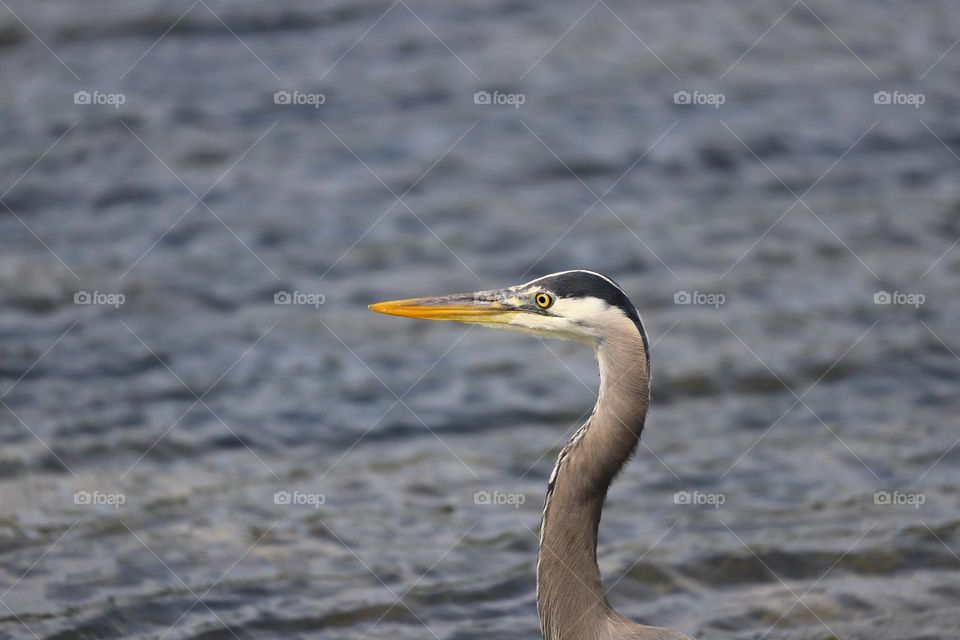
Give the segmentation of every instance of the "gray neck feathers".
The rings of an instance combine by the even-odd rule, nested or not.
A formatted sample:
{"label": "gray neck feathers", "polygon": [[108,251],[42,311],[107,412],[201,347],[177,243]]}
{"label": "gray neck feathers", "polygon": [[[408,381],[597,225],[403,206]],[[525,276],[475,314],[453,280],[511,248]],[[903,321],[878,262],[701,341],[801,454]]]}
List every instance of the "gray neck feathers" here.
{"label": "gray neck feathers", "polygon": [[537,602],[542,632],[546,640],[604,640],[626,621],[609,608],[603,589],[596,557],[597,535],[603,505],[609,485],[636,449],[647,412],[649,392],[649,374],[643,338],[632,322],[625,318],[623,323],[613,323],[596,348],[601,380],[599,397],[592,416],[561,451],[550,480],[541,526],[537,574]]}

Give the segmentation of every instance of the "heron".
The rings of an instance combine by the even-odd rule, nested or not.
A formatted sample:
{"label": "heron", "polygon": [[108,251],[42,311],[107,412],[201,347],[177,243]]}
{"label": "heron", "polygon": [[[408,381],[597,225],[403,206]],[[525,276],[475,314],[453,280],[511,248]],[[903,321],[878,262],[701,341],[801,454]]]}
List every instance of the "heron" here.
{"label": "heron", "polygon": [[610,485],[637,448],[648,410],[650,377],[649,344],[640,315],[624,291],[613,279],[590,270],[571,270],[546,275],[526,283],[497,290],[380,302],[369,306],[373,312],[404,317],[458,322],[586,343],[594,349],[600,372],[599,396],[591,415],[562,448],[549,478],[540,527],[536,574],[536,600],[541,632],[545,640],[692,640],[687,636],[671,629],[637,624],[617,613],[608,602],[597,562],[597,537],[601,514]]}

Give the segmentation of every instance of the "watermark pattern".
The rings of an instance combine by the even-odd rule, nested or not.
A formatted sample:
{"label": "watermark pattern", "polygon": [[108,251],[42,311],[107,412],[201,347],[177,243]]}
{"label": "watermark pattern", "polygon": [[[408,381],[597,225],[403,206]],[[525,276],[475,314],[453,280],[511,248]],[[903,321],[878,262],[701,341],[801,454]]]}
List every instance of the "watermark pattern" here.
{"label": "watermark pattern", "polygon": [[712,93],[697,91],[690,92],[683,90],[673,93],[673,103],[677,105],[688,105],[711,106],[717,109],[727,101],[724,93]]}
{"label": "watermark pattern", "polygon": [[292,491],[281,490],[273,493],[273,501],[275,505],[294,506],[308,506],[317,509],[326,502],[326,498],[324,494],[320,493],[314,493],[302,492],[298,490]]}
{"label": "watermark pattern", "polygon": [[918,308],[925,303],[926,299],[925,295],[921,293],[909,293],[897,291],[892,292],[884,291],[878,291],[874,293],[873,300],[874,304],[879,305],[896,305],[911,306]]}
{"label": "watermark pattern", "polygon": [[497,91],[490,92],[481,90],[474,93],[473,100],[474,104],[479,105],[501,105],[512,106],[517,109],[526,102],[526,96],[522,93],[508,93]]}
{"label": "watermark pattern", "polygon": [[690,292],[681,290],[674,293],[674,304],[681,305],[692,305],[711,306],[718,308],[726,303],[726,298],[724,294],[715,292],[712,293],[696,291]]}
{"label": "watermark pattern", "polygon": [[118,510],[127,501],[124,493],[109,493],[105,492],[80,490],[73,493],[73,503],[77,505],[86,506],[108,506]]}
{"label": "watermark pattern", "polygon": [[[679,107],[676,111],[679,116],[679,111],[684,111],[688,115],[693,113],[693,106],[704,106],[709,107],[711,106],[715,109],[719,109],[721,105],[724,105],[726,101],[726,96],[722,93],[708,93],[697,91],[677,91],[673,96],[673,103]],[[306,107],[312,107],[316,110],[319,110],[321,105],[324,105],[326,101],[325,95],[321,93],[313,93],[297,91],[276,91],[273,95],[273,102],[275,105],[286,106],[296,106],[301,108]],[[274,493],[273,500],[275,505],[299,506],[304,507],[311,507],[314,509],[319,509],[321,504],[325,504],[326,498],[323,494],[317,493],[312,493],[308,491],[304,492],[298,491],[278,491]],[[725,494],[721,493],[705,493],[698,491],[677,491],[673,497],[673,503],[676,505],[699,505],[703,507],[712,507],[715,509],[719,509],[721,505],[724,505],[727,500]],[[503,106],[507,107],[511,106],[515,109],[519,109],[520,106],[526,104],[526,98],[525,94],[519,93],[505,93],[498,91],[494,91],[490,92],[486,91],[477,91],[473,97],[474,105],[480,105]],[[874,95],[874,103],[877,105],[888,105],[910,107],[917,109],[926,102],[926,96],[921,93],[905,93],[897,91],[890,92],[886,91],[877,91]],[[79,91],[74,94],[74,103],[77,105],[96,105],[111,106],[118,110],[119,110],[120,106],[126,103],[127,99],[125,95],[120,93],[104,93],[97,91],[89,92],[91,91]],[[102,505],[109,506],[115,509],[119,509],[121,505],[125,504],[126,499],[123,493],[103,493],[95,491],[92,492],[88,491],[78,491],[73,495],[74,503],[78,505]],[[474,503],[478,505],[499,505],[512,506],[517,509],[526,502],[526,495],[519,493],[507,493],[496,491],[491,492],[487,491],[477,491],[474,495]],[[717,293],[704,293],[695,291],[691,293],[686,291],[677,291],[674,295],[674,303],[682,305],[694,305],[713,306],[716,310],[722,305],[724,305],[726,300],[725,295]],[[926,499],[925,495],[920,493],[907,493],[896,491],[892,493],[884,491],[877,491],[874,497],[874,503],[878,505],[907,505],[912,506],[917,509],[925,503]],[[285,291],[276,291],[274,294],[274,304],[287,305],[297,304],[298,305],[310,305],[317,309],[320,307],[318,306],[325,303],[325,296],[322,294],[313,294],[296,291],[291,292]],[[95,304],[104,305],[111,305],[117,308],[125,303],[125,298],[123,294],[115,293],[88,292],[84,291],[77,291],[74,295],[74,304],[89,305]],[[883,291],[879,291],[874,294],[874,303],[877,305],[912,305],[916,308],[925,303],[925,296],[922,294],[908,294],[897,292],[890,293]],[[616,16],[611,8],[601,1],[600,3],[592,6],[586,11],[588,12],[594,8],[592,7],[604,7],[625,27],[631,32],[636,39],[640,41],[655,58],[675,77],[677,76],[659,57],[658,55],[651,50],[647,46],[640,38],[640,36],[633,32],[631,27],[627,26],[627,22],[620,20],[618,16]],[[848,550],[844,552],[830,568],[828,571],[818,578],[817,582],[811,585],[809,590],[802,593],[801,595],[797,596],[797,603],[807,608],[810,614],[818,620],[819,620],[819,616],[802,601],[802,598],[807,595],[808,591],[813,590],[817,585],[833,567],[838,565],[841,561],[853,547],[852,545]],[[726,76],[735,66],[739,64],[742,59],[746,55],[759,43],[761,39],[765,37],[770,30],[777,26],[775,25],[780,22],[782,18],[786,16],[792,9],[798,5],[795,3],[775,22],[760,36],[760,38],[755,41],[746,52],[731,65],[723,75]],[[389,591],[393,593],[392,589],[377,576],[367,565],[366,561],[361,556],[366,556],[361,548],[361,555],[359,555],[351,549],[341,540],[340,542],[343,544],[344,548],[350,551],[356,558],[373,576],[375,578]],[[593,194],[597,201],[593,203],[592,207],[600,204],[607,208],[613,216],[623,224],[623,226],[635,236],[637,236],[624,221],[615,213],[613,211],[603,200],[603,197],[607,194],[606,190],[602,195]],[[405,9],[416,17],[412,9],[402,2],[399,5],[395,4],[390,6],[377,20],[359,37],[361,39],[366,36],[369,31],[379,23],[382,18],[395,7],[401,7]],[[808,206],[806,202],[802,202],[807,193],[806,191],[799,195],[793,194],[797,200],[791,208],[792,208],[798,204],[802,204],[813,216],[818,219],[825,228],[828,224],[822,221],[818,215]],[[433,32],[422,19],[420,21],[435,38],[440,41],[455,58],[476,78],[476,74],[457,56],[449,46],[448,48],[444,42],[437,36]],[[486,296],[477,296],[476,302],[488,302],[494,299],[505,301],[506,297],[505,295],[497,292],[493,292]],[[853,148],[852,146],[838,158],[835,163],[828,168],[813,184],[810,188],[811,190],[815,186],[820,183],[823,178],[832,170],[835,165],[846,156],[848,151]],[[324,74],[325,75],[331,71],[337,63],[353,49],[360,40],[358,39],[336,60]],[[199,604],[208,609],[212,615],[219,620],[219,616],[210,609],[203,600],[203,597],[207,595],[205,591],[201,596],[197,597],[197,603],[193,603],[192,608]],[[840,41],[840,38],[834,34],[832,30],[815,14],[814,14],[812,9],[811,9],[801,0],[800,5],[807,8],[807,9],[813,16],[817,20],[833,34],[836,39]],[[924,76],[940,62],[940,60],[950,52],[956,44],[956,43],[952,46],[938,59],[924,72]],[[608,190],[613,189],[627,173],[643,159],[643,155],[623,174],[617,180]],[[416,383],[402,395],[398,396],[394,393],[393,395],[397,397],[397,402],[393,405],[400,404],[406,405],[404,402],[404,398],[416,385]],[[560,41],[558,39],[557,42],[553,45],[539,58],[523,73],[524,77],[543,57],[545,55]],[[394,608],[392,606],[384,612],[373,624],[367,631],[369,633],[380,621],[382,619]],[[279,82],[279,79],[273,71],[261,60],[259,56],[248,47],[246,48],[255,56],[259,62],[271,72]],[[847,50],[856,57],[867,70],[876,78],[876,75],[859,57],[847,46]],[[869,99],[870,90],[875,89],[876,85],[869,90],[863,91],[860,95],[860,100],[864,102]],[[812,386],[808,389],[800,396],[794,393],[793,395],[797,398],[797,403],[803,403],[803,406],[807,406],[803,401],[803,397],[813,388]],[[645,443],[641,443],[650,453],[660,461],[663,466],[669,468],[653,451],[649,449]],[[405,591],[397,597],[397,603],[404,607],[406,605],[401,600],[407,595]],[[788,592],[793,593],[792,589],[775,574],[774,575]],[[469,95],[469,90],[467,89],[460,94],[460,100],[465,102]],[[591,187],[586,185],[586,183],[577,176],[571,168],[570,173],[574,174],[574,177],[587,187],[587,190],[592,192]],[[244,553],[228,570],[232,569],[253,547],[251,545]],[[202,203],[205,207],[208,204],[203,200],[203,196],[199,196],[194,204],[194,206]],[[412,189],[422,180],[426,173],[424,173],[409,187]],[[411,591],[416,586],[416,582],[419,582],[421,578],[422,578],[431,572],[429,570],[423,574],[425,575],[417,579],[410,587]],[[266,99],[271,94],[268,88],[261,93],[262,99]],[[659,257],[654,254],[666,270],[673,274],[673,272]],[[209,590],[214,588],[227,574],[225,572],[218,580],[211,585]],[[865,302],[869,293],[869,289],[867,289],[861,293],[863,302]],[[140,62],[138,58],[127,70],[124,74],[124,76]],[[405,207],[407,203],[403,203],[402,199],[406,193],[402,194],[404,195],[397,196],[393,194],[397,199],[397,203],[402,203]],[[665,101],[669,94],[669,91],[664,91],[661,95],[660,100]],[[213,387],[204,392],[202,396],[197,397],[197,402],[203,402],[203,398]],[[762,241],[764,237],[768,235],[769,231],[772,227],[765,232],[757,240],[757,242]],[[368,229],[364,234],[359,237],[356,242],[351,248],[361,241],[367,234]],[[569,228],[556,242],[560,242],[574,226]],[[841,360],[837,360],[827,371],[825,371],[822,377],[826,376],[829,371]],[[353,355],[352,349],[340,340],[341,344]],[[373,376],[379,380],[379,376],[372,370],[371,371],[369,365],[367,368]],[[350,448],[351,448],[361,441],[366,434],[366,431]],[[224,25],[230,33],[233,33],[229,26],[222,20],[219,21]],[[909,112],[902,108],[900,111],[902,115],[908,115],[913,112]],[[146,55],[156,45],[155,41],[143,55]],[[76,77],[72,70],[61,60],[61,64],[65,67]],[[795,605],[791,605],[790,609],[787,609],[781,617],[786,616]],[[665,535],[677,525],[677,521],[663,534]],[[271,524],[270,528],[265,531],[261,539],[275,526]],[[407,208],[419,221],[419,218],[408,205]],[[434,566],[446,555],[446,552],[435,561]],[[446,246],[442,239],[437,234],[433,234],[437,239]],[[767,165],[754,153],[754,157],[762,164]],[[770,429],[774,428],[780,421],[779,419],[770,426]],[[378,419],[376,423],[370,425],[370,429],[375,429],[376,424],[381,421]],[[163,560],[154,553],[153,555],[162,563],[166,566]],[[447,448],[450,452],[459,459],[459,457],[448,446]],[[743,454],[746,455],[752,449],[756,443],[756,442]],[[354,155],[365,167],[366,165],[355,153]],[[463,536],[453,545],[446,551],[453,549]],[[269,294],[269,289],[266,295],[261,299],[266,303],[266,299]],[[414,618],[420,620],[417,614],[410,611]],[[426,424],[422,424],[425,428],[433,433],[429,426]],[[869,267],[860,260],[865,268],[873,273]],[[885,110],[889,113],[897,112],[896,108],[891,110]],[[421,378],[434,368],[431,364],[431,368],[426,371]],[[221,377],[225,376],[233,367],[232,365]],[[464,534],[465,536],[476,524],[476,523],[468,529]],[[130,532],[139,540],[140,540],[139,536],[131,530]],[[790,187],[780,181],[787,190],[790,191]],[[577,21],[578,22],[588,14],[584,13]],[[676,325],[676,321],[667,331],[669,332]],[[277,111],[287,111],[289,115],[290,109],[280,109]],[[699,112],[709,114],[709,111],[707,111],[700,109]],[[953,152],[947,144],[944,144],[948,151]],[[834,234],[840,242],[847,246],[839,237]],[[824,424],[825,427],[833,433],[833,432],[828,425]],[[230,627],[225,624],[224,625],[227,631],[230,631]],[[271,269],[264,264],[263,266],[267,268],[267,270],[273,273]],[[177,23],[174,23],[168,31],[172,30]],[[741,261],[739,258],[738,259],[731,268]],[[219,216],[211,211],[215,217],[219,220]],[[638,236],[636,239],[642,243],[644,242]],[[73,527],[72,525],[64,534],[68,533]],[[469,132],[476,124],[475,122],[467,132]],[[437,160],[438,163],[446,154],[446,153]],[[774,376],[780,378],[772,370],[771,372]],[[427,174],[434,167],[432,166],[427,170]],[[504,109],[501,113],[511,113]],[[9,387],[4,391],[4,395],[9,391]],[[739,539],[739,538],[731,529],[731,533]],[[779,621],[779,619],[772,625],[775,627]],[[213,10],[208,7],[206,8],[213,14]],[[390,191],[390,187],[384,184],[388,191]],[[187,584],[182,580],[180,580],[183,586]],[[851,450],[850,452],[856,457],[856,453]],[[161,39],[167,35],[165,31],[162,37],[161,35]],[[240,40],[240,38],[234,34],[235,39]],[[53,55],[59,60],[61,59],[54,53]],[[224,177],[222,176],[216,181],[219,182]],[[473,273],[471,269],[464,264],[465,267]],[[491,111],[481,109],[481,111],[486,111],[491,114]],[[241,160],[246,154],[246,150],[241,157]],[[791,210],[787,210],[783,215],[786,215]],[[873,529],[873,525],[865,534],[864,535]],[[814,387],[820,380],[819,378],[814,384]],[[854,143],[854,147],[860,140],[859,139]],[[661,540],[659,539],[653,543],[654,545]],[[826,624],[821,620],[820,621],[826,628]],[[575,23],[569,28],[575,27],[577,23]],[[782,216],[776,221],[778,222],[784,217]],[[462,264],[463,262],[458,256],[457,258]],[[72,270],[64,264],[65,267],[72,272]],[[339,538],[334,532],[332,536]],[[858,542],[864,537],[862,536],[856,541]],[[253,546],[260,542],[259,538]],[[210,188],[212,189],[216,184],[215,182]],[[36,238],[42,243],[43,241],[38,237]],[[188,615],[189,610],[182,615]],[[590,212],[588,210],[583,214],[585,215]],[[339,257],[334,266],[340,261]],[[264,336],[260,336],[262,337],[256,341],[259,342]],[[179,619],[174,624],[175,627],[180,619]],[[937,534],[931,531],[936,538]],[[442,442],[438,435],[436,438]],[[422,223],[425,228],[427,223]],[[1,401],[0,406],[5,406]],[[839,436],[834,435],[839,441]],[[146,543],[141,542],[146,548]],[[274,85],[270,88],[274,88],[278,85]],[[734,106],[736,106],[737,100],[735,100]],[[373,175],[379,180],[379,176]],[[849,249],[850,253],[853,253],[853,250]],[[644,558],[638,558],[638,562]],[[202,7],[206,5],[201,2]],[[863,135],[870,131],[868,129]],[[653,250],[648,248],[652,254]],[[560,162],[566,165],[561,159]],[[769,173],[774,173],[771,169]],[[52,250],[48,249],[52,255]],[[336,462],[339,462],[340,458],[338,458]],[[740,500],[734,501],[736,504]],[[754,552],[748,548],[752,554]],[[759,561],[763,564],[763,559]],[[190,591],[190,586],[186,588]],[[666,130],[669,134],[670,129]],[[337,138],[339,141],[339,137],[334,134]],[[355,544],[354,543],[351,539],[351,544]],[[448,151],[453,148],[452,145]],[[9,188],[12,189],[15,184]],[[734,304],[740,304],[738,301]],[[179,17],[176,22],[180,21]],[[860,340],[858,337],[857,344]],[[810,408],[811,413],[814,411]],[[567,35],[565,31],[563,35]],[[294,109],[291,111],[295,111],[298,109]],[[673,125],[677,125],[676,121]],[[531,127],[527,127],[528,131]],[[163,159],[159,161],[163,163]],[[369,173],[373,173],[372,169]],[[778,176],[776,180],[780,180]],[[383,183],[383,179],[379,181]],[[187,187],[188,191],[191,187]],[[227,223],[223,223],[225,227]],[[250,253],[254,253],[251,249]],[[450,253],[454,253],[451,249]],[[331,329],[329,333],[333,333]],[[842,355],[846,356],[846,352]],[[356,359],[360,359],[358,355]],[[27,376],[25,372],[23,376]],[[172,424],[170,428],[174,428]],[[763,435],[767,435],[765,431]],[[175,577],[179,579],[179,575]],[[196,597],[196,593],[192,595]],[[13,614],[15,618],[17,614]],[[921,75],[920,79],[924,78]],[[459,143],[459,138],[456,143]],[[756,245],[756,242],[751,248]],[[334,268],[331,265],[330,269]],[[324,272],[323,276],[327,275]],[[320,324],[323,324],[322,319]],[[71,331],[68,328],[67,332]],[[947,347],[948,351],[951,348]],[[228,431],[231,428],[227,427]],[[847,447],[848,451],[851,448]],[[724,524],[725,528],[728,525]],[[731,528],[727,527],[728,531]],[[25,226],[27,224],[21,223]],[[419,383],[420,379],[416,381]],[[384,382],[380,381],[382,385]],[[350,451],[348,450],[344,455]],[[383,214],[386,215],[387,211]],[[43,555],[39,558],[42,559]],[[181,15],[180,18],[184,18]],[[328,126],[325,123],[324,126]],[[524,126],[528,126],[525,123]],[[159,156],[156,158],[159,160]],[[206,196],[206,193],[202,194]],[[342,254],[346,256],[346,253]],[[714,314],[715,316],[720,314]],[[746,346],[745,342],[743,346]],[[226,426],[225,422],[223,426]],[[253,453],[252,449],[250,453]],[[706,511],[704,512],[708,513],[710,512]],[[377,566],[375,563],[373,566]],[[771,570],[770,573],[774,573]],[[426,626],[425,622],[423,626]],[[53,53],[52,49],[50,52]],[[256,456],[255,452],[253,455]],[[388,622],[392,619],[391,617]],[[219,377],[217,381],[219,382]],[[793,595],[798,595],[794,593]],[[216,14],[214,14],[215,18]],[[417,17],[418,21],[419,17]],[[841,42],[843,44],[842,39]],[[69,91],[67,91],[68,95]],[[136,100],[134,100],[135,104]],[[928,131],[929,127],[927,127]],[[768,171],[769,167],[767,167]],[[18,178],[17,182],[19,182]],[[645,248],[646,244],[644,244]],[[236,365],[235,361],[234,365]],[[29,373],[28,369],[27,373]],[[946,455],[945,451],[944,455]],[[728,469],[727,473],[729,473]],[[57,542],[59,542],[58,538]],[[649,551],[648,547],[647,551]],[[0,600],[2,600],[1,596]],[[769,633],[769,629],[767,633]],[[932,331],[927,327],[932,332]]]}
{"label": "watermark pattern", "polygon": [[510,506],[518,508],[526,502],[526,496],[522,493],[508,493],[497,491],[490,492],[481,490],[474,493],[473,498],[474,504],[481,505]]}
{"label": "watermark pattern", "polygon": [[711,506],[718,510],[726,501],[726,496],[722,493],[707,493],[694,490],[696,491],[677,491],[673,497],[673,504],[679,505]]}
{"label": "watermark pattern", "polygon": [[885,91],[881,90],[874,93],[873,100],[874,104],[879,105],[910,106],[916,109],[926,103],[926,96],[922,93],[909,93],[898,91]]}
{"label": "watermark pattern", "polygon": [[74,304],[81,305],[96,305],[111,306],[118,308],[125,303],[125,294],[117,292],[104,292],[96,291],[90,292],[82,290],[74,293],[73,300]]}
{"label": "watermark pattern", "polygon": [[273,102],[277,105],[302,106],[309,106],[317,109],[326,102],[325,94],[316,92],[302,92],[298,90],[291,91],[279,90],[273,94]]}
{"label": "watermark pattern", "polygon": [[77,105],[96,105],[111,106],[117,109],[126,102],[126,96],[122,93],[114,93],[102,92],[97,90],[93,91],[80,90],[73,93],[73,102]]}
{"label": "watermark pattern", "polygon": [[320,293],[310,293],[298,291],[289,292],[284,290],[274,292],[274,304],[281,305],[298,305],[313,306],[317,308],[325,302],[325,295]]}

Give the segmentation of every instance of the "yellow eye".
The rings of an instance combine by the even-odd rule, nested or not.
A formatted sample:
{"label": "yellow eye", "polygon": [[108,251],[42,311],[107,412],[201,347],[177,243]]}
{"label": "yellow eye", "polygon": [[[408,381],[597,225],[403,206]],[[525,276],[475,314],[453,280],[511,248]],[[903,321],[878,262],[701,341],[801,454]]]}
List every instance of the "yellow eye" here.
{"label": "yellow eye", "polygon": [[538,307],[542,309],[547,309],[552,305],[554,301],[552,297],[548,294],[544,292],[536,293],[535,300]]}

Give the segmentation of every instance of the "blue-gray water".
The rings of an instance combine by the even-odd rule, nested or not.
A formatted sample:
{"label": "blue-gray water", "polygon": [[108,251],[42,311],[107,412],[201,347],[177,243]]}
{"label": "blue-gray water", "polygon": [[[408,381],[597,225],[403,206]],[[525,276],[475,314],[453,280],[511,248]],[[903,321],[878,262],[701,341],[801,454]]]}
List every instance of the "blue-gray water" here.
{"label": "blue-gray water", "polygon": [[[542,494],[555,454],[595,401],[596,365],[582,346],[455,326],[374,316],[365,305],[381,299],[499,287],[570,267],[591,268],[619,279],[641,311],[653,342],[654,404],[640,452],[612,489],[601,528],[599,559],[614,605],[629,617],[709,638],[936,640],[960,637],[960,517],[958,428],[960,131],[957,127],[960,15],[950,2],[473,2],[137,2],[8,0],[0,10],[0,336],[0,636],[7,638],[537,638],[534,566]],[[279,290],[323,297],[322,306],[273,304]],[[723,294],[722,306],[674,304],[677,293]],[[499,92],[523,104],[475,104],[476,91]],[[323,105],[274,104],[281,90]],[[74,304],[78,291],[92,295],[124,304]],[[876,304],[877,292],[896,292],[898,304]],[[678,494],[719,504],[675,504]],[[677,91],[695,101],[721,104],[674,104]]]}

